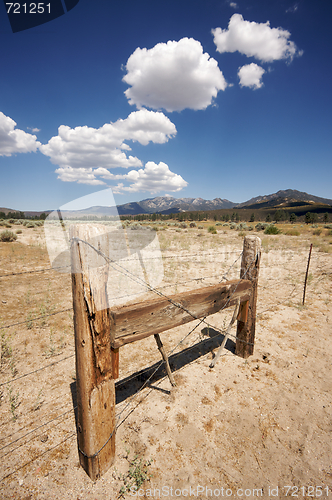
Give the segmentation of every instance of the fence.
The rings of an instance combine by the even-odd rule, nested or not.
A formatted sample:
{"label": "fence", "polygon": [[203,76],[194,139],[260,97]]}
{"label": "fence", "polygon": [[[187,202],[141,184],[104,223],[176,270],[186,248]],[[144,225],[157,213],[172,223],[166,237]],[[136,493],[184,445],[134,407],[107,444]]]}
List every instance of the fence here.
{"label": "fence", "polygon": [[[90,242],[95,236],[88,225],[76,225],[70,227],[73,302],[76,357],[78,417],[78,446],[80,463],[92,480],[96,480],[113,464],[115,455],[115,380],[118,376],[119,358],[119,348],[124,345],[154,335],[159,349],[163,357],[171,383],[175,385],[159,334],[160,333],[191,321],[206,317],[230,306],[237,306],[231,324],[237,319],[237,330],[236,353],[245,358],[253,353],[255,332],[257,289],[260,258],[260,239],[255,236],[247,236],[244,240],[240,279],[226,282],[216,285],[169,296],[163,294],[146,283],[147,288],[156,293],[158,298],[131,305],[109,309],[107,295],[108,265],[122,266],[107,257],[107,240],[104,236],[95,247]],[[91,267],[91,249],[105,261],[97,267]],[[132,274],[123,268],[122,273]],[[132,280],[138,280],[137,276],[132,275]]]}
{"label": "fence", "polygon": [[[59,338],[64,316],[68,324],[72,326],[70,280],[55,272],[43,258],[45,251],[34,261],[31,255],[40,247],[25,247],[28,253],[21,259],[22,249],[15,255],[7,244],[3,244],[3,250],[8,247],[10,251],[6,260],[2,255],[2,269],[0,279],[2,305],[0,330],[3,349],[0,390],[1,426],[0,448],[2,463],[0,482],[5,486],[10,478],[17,480],[17,471],[29,470],[32,465],[62,447],[65,442],[71,447],[76,436],[74,413],[77,408],[68,391],[73,382],[73,371],[74,348],[71,336],[71,327],[67,325],[66,346],[46,355],[35,351],[33,358],[25,350],[25,342],[19,334],[41,339],[51,326]],[[264,249],[264,264],[259,280],[260,306],[256,317],[263,319],[267,313],[279,306],[302,303],[303,283],[307,258],[307,245],[301,253],[298,248],[292,249],[290,236],[287,252],[275,254]],[[183,251],[173,254],[165,252],[162,259],[167,263],[176,262],[176,270],[183,270],[183,276],[178,273],[176,284],[185,287],[216,283],[222,273],[224,279],[236,277],[242,255],[240,246],[230,247],[215,247],[212,252],[203,248],[198,252]],[[314,249],[313,256],[312,279],[309,283],[310,297],[315,289],[331,282],[330,255]],[[131,395],[117,403],[117,430],[140,404],[143,394],[145,399],[153,392],[152,388],[144,392],[150,376],[138,393],[132,391]],[[122,367],[121,379],[116,382],[116,387],[123,388],[130,384],[131,375],[141,363],[134,361],[134,369]],[[31,318],[27,320],[27,313],[11,299],[11,290],[16,290],[15,298],[30,301]],[[49,375],[54,366],[60,367],[63,374],[62,390],[53,384],[53,379]],[[14,395],[20,391],[20,405],[15,411],[16,416],[14,421],[8,390],[11,385]],[[202,318],[172,350],[172,354],[182,347],[182,341],[192,337],[194,330],[207,321]],[[50,299],[51,308],[42,314],[39,307],[42,295],[51,294]],[[166,292],[175,286],[171,275],[159,289]],[[12,343],[13,353],[7,359],[4,346],[7,341]],[[183,263],[195,263],[194,271],[188,277],[188,269]],[[199,332],[192,340],[192,346],[201,341],[202,337]],[[15,314],[4,312],[7,307],[15,307]],[[223,354],[224,360],[233,355],[227,349]],[[61,300],[54,301],[52,293],[58,296],[61,289]],[[8,363],[14,360],[19,373]],[[38,394],[42,387],[43,391],[39,404]],[[41,325],[45,321],[50,321],[46,327]],[[202,266],[198,273],[198,264],[202,261]],[[225,254],[229,255],[226,268]],[[223,270],[218,272],[222,266],[225,262]],[[48,440],[43,439],[46,432]]]}

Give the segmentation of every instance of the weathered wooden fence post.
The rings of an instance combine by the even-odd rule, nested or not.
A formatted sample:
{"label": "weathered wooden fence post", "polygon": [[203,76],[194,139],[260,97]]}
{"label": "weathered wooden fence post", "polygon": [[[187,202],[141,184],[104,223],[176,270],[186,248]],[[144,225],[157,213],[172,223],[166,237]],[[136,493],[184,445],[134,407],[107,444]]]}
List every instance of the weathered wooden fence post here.
{"label": "weathered wooden fence post", "polygon": [[252,284],[252,289],[249,301],[243,302],[240,305],[237,327],[236,354],[244,358],[246,358],[253,354],[254,349],[255,331],[258,278],[261,252],[261,241],[259,237],[250,235],[245,237],[244,242],[241,266],[240,277],[242,279],[250,280]]}
{"label": "weathered wooden fence post", "polygon": [[110,330],[110,319],[108,306],[107,291],[108,265],[103,257],[82,241],[98,241],[98,249],[108,256],[108,241],[107,234],[101,234],[103,230],[95,225],[79,224],[70,226],[73,301],[75,334],[77,402],[78,408],[78,443],[80,463],[92,480],[99,478],[114,463],[115,451],[115,387],[113,375],[113,363],[117,353],[111,353]]}

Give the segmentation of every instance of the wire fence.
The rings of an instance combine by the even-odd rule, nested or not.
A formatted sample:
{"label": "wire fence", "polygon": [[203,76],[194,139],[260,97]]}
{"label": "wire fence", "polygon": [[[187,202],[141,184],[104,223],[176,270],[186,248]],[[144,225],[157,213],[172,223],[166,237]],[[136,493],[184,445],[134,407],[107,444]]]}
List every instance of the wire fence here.
{"label": "wire fence", "polygon": [[[46,431],[49,432],[67,422],[70,418],[74,417],[77,406],[73,404],[73,397],[61,406],[53,404],[58,400],[64,399],[62,395],[42,402],[34,411],[40,412],[44,408],[43,419],[39,416],[33,420],[29,419],[31,409],[16,415],[19,404],[15,400],[16,394],[11,385],[29,377],[36,376],[53,367],[69,360],[74,357],[74,352],[63,357],[16,376],[8,376],[8,380],[0,383],[0,404],[6,398],[3,389],[7,388],[10,412],[12,416],[7,420],[2,422],[0,426],[5,428],[12,427],[5,435],[0,437],[0,459],[16,458],[20,459],[20,449],[28,447],[39,439],[38,444]],[[278,305],[298,300],[302,295],[304,269],[293,265],[299,262],[298,253],[289,254],[288,265],[282,264],[282,270],[280,278],[271,280],[259,280],[259,293],[265,293],[271,289],[269,281],[273,281],[273,291],[270,303],[265,300],[263,305],[257,309],[257,318]],[[165,361],[160,361],[156,366],[137,392],[126,401],[117,405],[116,424],[116,430],[122,425],[141,403],[154,389],[149,387],[152,380]],[[6,341],[5,332],[15,327],[20,326],[54,317],[72,311],[72,306],[56,311],[0,326],[1,344],[1,361],[5,360]],[[1,482],[76,436],[76,432],[69,431],[65,438],[45,449],[37,451],[33,457],[23,464],[16,465],[6,460],[5,463],[9,468],[0,479]],[[236,258],[220,278],[220,274],[212,274],[178,281],[177,285],[187,285],[193,282],[200,283],[209,280],[220,282],[227,279],[231,273],[239,275],[239,262],[242,254],[238,251],[234,252],[229,251],[228,256],[236,255]],[[194,327],[185,334],[169,352],[168,356],[174,355],[177,350],[181,350],[184,343],[202,324],[214,330],[220,334],[224,334],[225,329],[211,323],[204,318],[200,318]],[[315,253],[315,285],[330,276],[331,272],[327,270],[324,254]],[[42,268],[22,272],[4,273],[0,278],[5,279],[12,277],[45,273],[53,273],[52,277],[56,276],[54,268]],[[214,252],[198,253],[186,253],[181,262],[195,262],[196,257],[214,257],[214,263],[217,256],[226,252]],[[169,283],[155,289],[149,286],[149,290],[172,302],[169,296],[162,291],[174,285]],[[276,292],[279,286],[289,288],[287,295],[283,294],[278,301]],[[200,333],[191,342],[190,347],[195,346],[202,338]],[[176,255],[170,255],[163,258],[174,259],[178,263],[182,256]],[[197,320],[198,318],[180,304],[173,304],[183,309]],[[165,379],[166,375],[160,377],[156,383],[158,386]],[[126,384],[130,381],[125,374],[121,374]],[[16,425],[25,418],[27,420],[25,425]],[[134,294],[123,295],[124,299]],[[236,339],[235,335],[230,334],[231,338]],[[56,415],[48,418],[51,413]],[[228,351],[223,356],[230,355]],[[121,385],[121,379],[116,384]],[[52,406],[52,412],[47,406]],[[38,289],[35,294],[41,293]],[[143,399],[141,394],[145,391]]]}

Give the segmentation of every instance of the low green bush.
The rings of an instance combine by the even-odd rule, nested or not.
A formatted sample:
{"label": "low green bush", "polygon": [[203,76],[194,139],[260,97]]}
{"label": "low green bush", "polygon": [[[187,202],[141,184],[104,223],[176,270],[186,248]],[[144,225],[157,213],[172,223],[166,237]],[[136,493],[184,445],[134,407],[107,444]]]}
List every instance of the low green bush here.
{"label": "low green bush", "polygon": [[260,222],[256,224],[255,227],[256,230],[259,231],[265,230],[269,225],[268,223],[262,223]]}
{"label": "low green bush", "polygon": [[242,222],[238,224],[236,228],[236,230],[241,231],[249,230],[248,229],[248,227],[246,223],[244,222]]}
{"label": "low green bush", "polygon": [[208,228],[208,232],[212,234],[217,234],[217,232],[215,226],[209,226]]}
{"label": "low green bush", "polygon": [[264,234],[274,235],[279,234],[282,232],[274,225],[270,225],[265,229]]}
{"label": "low green bush", "polygon": [[300,234],[300,232],[296,229],[295,228],[293,229],[288,230],[285,234],[287,235],[294,236],[299,236]]}
{"label": "low green bush", "polygon": [[0,241],[3,242],[12,242],[16,240],[18,236],[11,231],[7,230],[0,232]]}
{"label": "low green bush", "polygon": [[130,227],[131,230],[136,230],[143,229],[143,225],[142,227],[139,223],[134,222],[136,223],[131,224]]}

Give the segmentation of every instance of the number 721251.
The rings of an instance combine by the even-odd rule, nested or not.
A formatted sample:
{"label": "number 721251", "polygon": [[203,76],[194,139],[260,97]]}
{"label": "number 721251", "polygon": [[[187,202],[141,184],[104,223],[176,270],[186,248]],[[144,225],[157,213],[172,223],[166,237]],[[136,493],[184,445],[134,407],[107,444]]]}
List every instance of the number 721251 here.
{"label": "number 721251", "polygon": [[6,3],[7,10],[7,14],[11,13],[12,14],[41,14],[46,13],[50,14],[50,4],[40,3]]}

